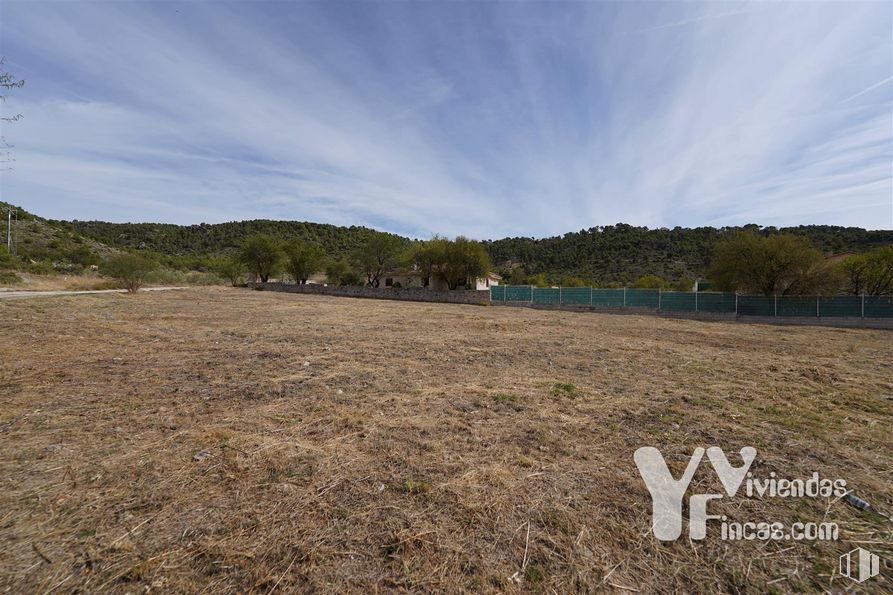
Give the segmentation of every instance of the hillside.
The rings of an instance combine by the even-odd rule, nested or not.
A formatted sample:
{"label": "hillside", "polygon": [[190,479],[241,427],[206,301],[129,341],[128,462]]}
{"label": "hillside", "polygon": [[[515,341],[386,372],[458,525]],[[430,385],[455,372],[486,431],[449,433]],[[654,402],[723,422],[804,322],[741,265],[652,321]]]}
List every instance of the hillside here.
{"label": "hillside", "polygon": [[[691,228],[655,229],[619,224],[614,226],[598,227],[544,239],[508,238],[484,242],[494,263],[500,270],[521,264],[527,273],[545,273],[549,279],[556,282],[564,276],[573,275],[603,283],[631,281],[643,274],[652,273],[673,279],[703,275],[716,241],[737,228]],[[234,249],[242,238],[253,233],[262,232],[285,238],[298,237],[321,244],[330,256],[344,257],[373,230],[363,227],[342,227],[326,224],[284,221],[254,220],[239,222],[183,226],[164,224],[118,224],[93,221],[53,222],[59,226],[115,247],[148,249],[170,255],[183,256],[225,252]],[[749,226],[753,230],[766,234],[785,232],[806,236],[821,250],[828,254],[865,251],[879,245],[893,244],[893,231],[869,231],[859,228],[827,226],[804,226],[780,229]]]}
{"label": "hillside", "polygon": [[[656,229],[619,224],[611,226],[596,227],[549,238],[508,238],[484,241],[496,267],[501,270],[521,266],[529,274],[543,273],[554,283],[566,276],[577,276],[600,284],[630,282],[644,274],[655,274],[671,279],[703,276],[716,241],[737,229],[750,229],[762,234],[791,233],[807,237],[818,248],[828,255],[849,252],[862,252],[880,245],[893,244],[893,230],[868,231],[860,228],[816,225],[781,228],[752,226],[715,228],[711,227]],[[345,227],[311,222],[255,220],[217,224],[182,225],[151,223],[111,223],[99,221],[72,221],[50,220],[21,211],[19,229],[19,254],[33,260],[66,261],[104,255],[119,249],[147,250],[160,254],[175,268],[201,268],[204,257],[234,251],[244,237],[256,233],[267,233],[284,239],[299,238],[320,244],[331,258],[344,258],[375,230],[359,226]]]}

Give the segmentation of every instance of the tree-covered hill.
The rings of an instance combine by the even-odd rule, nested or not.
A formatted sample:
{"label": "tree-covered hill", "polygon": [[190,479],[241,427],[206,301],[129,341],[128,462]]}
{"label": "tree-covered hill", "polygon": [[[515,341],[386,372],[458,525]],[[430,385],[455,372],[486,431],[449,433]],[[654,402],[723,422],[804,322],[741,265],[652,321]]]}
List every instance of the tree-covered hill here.
{"label": "tree-covered hill", "polygon": [[[543,273],[553,284],[570,275],[599,284],[631,282],[643,274],[655,274],[670,280],[704,276],[716,241],[736,230],[747,229],[766,235],[788,233],[805,236],[826,255],[866,251],[878,246],[893,244],[893,230],[868,231],[862,228],[815,225],[781,228],[752,226],[715,228],[711,227],[656,229],[619,224],[611,226],[596,227],[549,238],[509,238],[485,241],[485,245],[497,269],[504,271],[519,266],[528,274]],[[216,224],[182,225],[151,223],[112,223],[97,221],[70,221],[48,220],[21,211],[20,218],[46,223],[45,229],[60,237],[88,239],[96,252],[103,246],[120,249],[142,249],[165,255],[185,266],[205,256],[225,254],[238,247],[243,238],[256,233],[265,233],[288,240],[298,238],[321,245],[329,258],[344,258],[365,241],[374,230],[358,226],[347,227],[308,222],[256,220]]]}
{"label": "tree-covered hill", "polygon": [[695,278],[703,275],[708,266],[715,242],[738,229],[749,229],[762,234],[789,233],[805,236],[819,249],[827,255],[849,252],[862,252],[881,245],[893,244],[893,231],[869,231],[859,228],[831,226],[802,226],[778,229],[773,227],[762,228],[755,226],[715,228],[711,227],[658,229],[619,224],[614,226],[596,227],[546,239],[510,238],[486,242],[494,263],[521,265],[528,274],[543,273],[554,283],[567,276],[574,276],[600,283],[631,282],[643,274],[655,274],[668,279]]}

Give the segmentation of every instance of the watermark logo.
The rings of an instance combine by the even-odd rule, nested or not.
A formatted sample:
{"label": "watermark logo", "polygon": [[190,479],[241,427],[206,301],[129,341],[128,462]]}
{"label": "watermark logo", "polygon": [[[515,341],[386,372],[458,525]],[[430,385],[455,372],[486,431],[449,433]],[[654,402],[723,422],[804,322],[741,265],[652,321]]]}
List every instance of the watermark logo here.
{"label": "watermark logo", "polygon": [[879,573],[880,560],[878,556],[860,547],[852,550],[844,555],[840,556],[840,574],[860,583],[864,582],[878,575]]}
{"label": "watermark logo", "polygon": [[728,522],[724,515],[709,515],[707,511],[709,502],[726,497],[735,497],[744,483],[746,497],[770,498],[843,496],[846,492],[846,481],[822,479],[816,472],[808,479],[794,479],[778,478],[774,472],[764,479],[755,478],[750,470],[757,454],[755,447],[747,446],[738,451],[743,464],[738,466],[732,465],[720,447],[696,448],[688,462],[687,467],[679,479],[674,478],[661,452],[655,447],[646,446],[635,450],[634,460],[652,499],[652,529],[655,537],[662,541],[674,541],[682,535],[683,523],[683,503],[689,486],[705,454],[722,485],[725,493],[692,494],[688,499],[689,521],[689,537],[694,540],[706,539],[708,519],[722,521],[721,538],[729,540],[813,540],[837,540],[838,531],[835,523],[795,523],[787,531],[781,522]]}

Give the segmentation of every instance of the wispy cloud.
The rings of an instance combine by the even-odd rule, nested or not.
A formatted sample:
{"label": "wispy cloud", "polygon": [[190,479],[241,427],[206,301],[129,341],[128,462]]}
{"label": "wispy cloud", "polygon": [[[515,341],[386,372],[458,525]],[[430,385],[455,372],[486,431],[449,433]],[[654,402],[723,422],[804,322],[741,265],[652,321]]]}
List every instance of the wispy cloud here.
{"label": "wispy cloud", "polygon": [[267,217],[368,225],[421,237],[437,232],[485,237],[552,234],[616,221],[653,225],[834,223],[893,228],[893,99],[890,88],[893,11],[889,5],[788,4],[740,5],[719,13],[711,3],[650,5],[518,3],[469,4],[355,3],[6,3],[2,23],[3,53],[27,84],[7,105],[26,117],[2,131],[16,147],[16,171],[2,175],[3,197],[53,217],[194,222]]}

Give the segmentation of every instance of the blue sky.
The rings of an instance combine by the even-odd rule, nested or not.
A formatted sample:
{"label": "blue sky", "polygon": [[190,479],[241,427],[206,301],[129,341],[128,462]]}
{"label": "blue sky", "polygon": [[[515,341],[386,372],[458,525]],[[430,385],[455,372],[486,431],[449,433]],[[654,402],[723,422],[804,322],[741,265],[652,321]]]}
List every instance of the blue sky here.
{"label": "blue sky", "polygon": [[17,158],[12,171],[3,172],[0,198],[53,218],[190,223],[267,218],[365,225],[418,237],[463,234],[482,239],[512,235],[545,236],[619,222],[650,226],[838,224],[893,229],[893,7],[892,3],[494,2],[54,2],[0,0],[0,48],[10,70],[28,82],[1,107],[6,114],[21,112],[25,118],[2,129]]}

